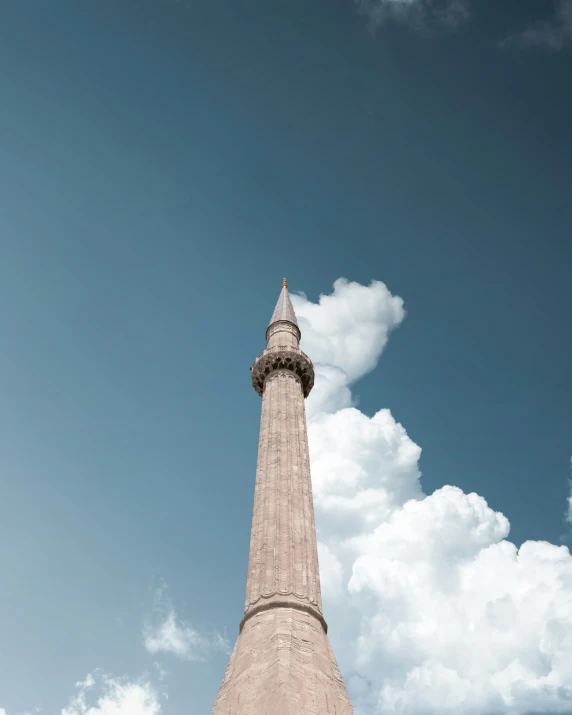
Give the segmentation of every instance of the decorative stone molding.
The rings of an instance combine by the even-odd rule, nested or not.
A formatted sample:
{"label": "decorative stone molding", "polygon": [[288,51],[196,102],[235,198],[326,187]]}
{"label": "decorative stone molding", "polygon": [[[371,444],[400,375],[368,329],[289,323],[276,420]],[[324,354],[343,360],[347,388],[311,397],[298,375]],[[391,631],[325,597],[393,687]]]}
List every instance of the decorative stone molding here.
{"label": "decorative stone molding", "polygon": [[261,397],[263,395],[266,379],[272,374],[278,371],[287,371],[297,377],[301,385],[304,397],[308,396],[314,384],[314,369],[311,361],[300,349],[279,347],[265,350],[256,360],[251,369],[252,373],[252,383],[254,388]]}
{"label": "decorative stone molding", "polygon": [[245,623],[256,614],[274,608],[289,608],[307,613],[317,619],[321,625],[326,635],[329,628],[322,614],[318,609],[316,605],[300,599],[292,594],[272,594],[271,596],[261,599],[247,610],[243,618],[240,623],[239,632],[243,630]]}

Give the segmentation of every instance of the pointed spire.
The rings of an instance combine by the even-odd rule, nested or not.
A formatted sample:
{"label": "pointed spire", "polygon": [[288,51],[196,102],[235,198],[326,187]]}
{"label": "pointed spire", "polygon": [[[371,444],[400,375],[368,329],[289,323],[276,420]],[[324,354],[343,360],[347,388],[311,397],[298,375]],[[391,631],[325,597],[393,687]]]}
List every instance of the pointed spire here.
{"label": "pointed spire", "polygon": [[280,295],[269,324],[269,328],[274,323],[280,321],[286,321],[292,323],[299,329],[299,328],[295,314],[288,291],[286,278],[284,278],[282,282],[282,289]]}

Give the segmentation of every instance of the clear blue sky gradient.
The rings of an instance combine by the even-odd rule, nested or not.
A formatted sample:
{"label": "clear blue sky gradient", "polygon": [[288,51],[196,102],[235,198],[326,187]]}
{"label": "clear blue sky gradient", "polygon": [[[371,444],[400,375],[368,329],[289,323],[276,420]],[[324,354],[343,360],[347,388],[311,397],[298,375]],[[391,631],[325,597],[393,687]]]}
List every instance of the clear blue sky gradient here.
{"label": "clear blue sky gradient", "polygon": [[[243,599],[261,401],[250,385],[249,365],[264,346],[264,332],[284,275],[313,301],[340,276],[365,283],[378,278],[405,301],[408,317],[391,337],[378,369],[359,383],[360,408],[369,414],[387,406],[423,450],[421,465],[426,493],[446,483],[479,493],[512,521],[512,541],[567,539],[563,521],[571,450],[570,329],[572,239],[572,55],[513,47],[501,50],[497,41],[546,13],[546,3],[532,0],[476,3],[474,20],[455,32],[423,37],[393,22],[372,33],[351,0],[244,0],[194,0],[188,3],[142,0],[0,0],[0,483],[0,705],[11,715],[40,704],[45,712],[60,712],[77,681],[96,667],[135,676],[154,665],[141,643],[141,630],[157,581],[164,578],[179,614],[202,629],[226,629],[234,641]],[[166,657],[169,715],[208,713],[227,661],[221,654],[206,664],[187,664]]]}

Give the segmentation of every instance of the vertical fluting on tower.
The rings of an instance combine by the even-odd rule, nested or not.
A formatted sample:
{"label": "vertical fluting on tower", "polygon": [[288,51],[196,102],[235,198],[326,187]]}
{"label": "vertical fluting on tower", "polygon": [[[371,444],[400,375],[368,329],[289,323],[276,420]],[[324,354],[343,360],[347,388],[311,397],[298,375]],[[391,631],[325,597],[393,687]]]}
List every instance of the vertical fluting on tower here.
{"label": "vertical fluting on tower", "polygon": [[320,584],[304,400],[314,385],[314,371],[311,361],[299,348],[301,335],[285,281],[266,333],[267,347],[251,367],[253,386],[262,398],[259,445],[244,616],[240,625],[240,632],[213,709],[213,715],[353,715],[353,711],[327,636],[327,626],[322,614]]}
{"label": "vertical fluting on tower", "polygon": [[299,348],[300,335],[287,291],[284,286],[276,309],[281,320],[271,322],[268,331],[268,347],[257,360],[253,369],[254,386],[259,390],[257,381],[262,380],[262,407],[258,458],[245,606],[245,614],[266,600],[286,596],[302,602],[321,613],[321,598],[304,401],[304,392],[301,378],[296,369],[313,380],[313,366]]}

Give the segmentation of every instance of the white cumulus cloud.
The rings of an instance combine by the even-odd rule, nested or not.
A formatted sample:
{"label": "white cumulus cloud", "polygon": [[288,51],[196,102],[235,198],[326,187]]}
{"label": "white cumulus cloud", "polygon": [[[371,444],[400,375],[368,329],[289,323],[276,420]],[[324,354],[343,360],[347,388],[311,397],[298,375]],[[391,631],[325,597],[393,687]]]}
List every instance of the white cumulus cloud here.
{"label": "white cumulus cloud", "polygon": [[316,385],[320,399],[308,407],[312,472],[326,617],[332,621],[331,634],[357,713],[367,715],[392,712],[413,715],[479,715],[484,712],[523,714],[528,712],[565,713],[572,712],[572,558],[566,547],[531,540],[518,547],[507,540],[510,526],[506,517],[489,506],[484,498],[447,485],[426,496],[421,487],[419,465],[421,450],[386,408],[369,417],[353,406],[351,384],[376,366],[391,330],[404,318],[403,303],[377,281],[366,287],[340,279],[330,296],[321,296],[317,305],[302,297],[295,298],[295,309],[300,318],[303,348],[317,364]]}
{"label": "white cumulus cloud", "polygon": [[292,295],[292,301],[303,336],[304,349],[312,357],[316,370],[316,383],[307,403],[307,414],[335,411],[353,404],[349,385],[372,370],[375,366],[387,342],[389,332],[401,322],[405,315],[402,299],[391,294],[383,282],[375,281],[367,286],[341,278],[335,281],[331,295],[321,295],[317,303],[312,303],[303,295]]}
{"label": "white cumulus cloud", "polygon": [[334,283],[332,295],[320,295],[318,303],[312,303],[303,295],[292,295],[292,301],[301,330],[304,336],[304,345],[315,363],[332,366],[344,371],[349,381],[353,382],[372,370],[375,366],[387,341],[390,330],[401,322],[405,315],[402,299],[392,295],[382,281],[373,281],[368,287],[339,277]]}
{"label": "white cumulus cloud", "polygon": [[208,635],[201,633],[187,623],[178,618],[172,603],[166,592],[166,587],[164,583],[156,592],[153,614],[144,627],[143,636],[145,648],[152,654],[163,653],[169,653],[188,661],[205,661],[215,652],[229,652],[229,645],[226,639],[218,632]]}

